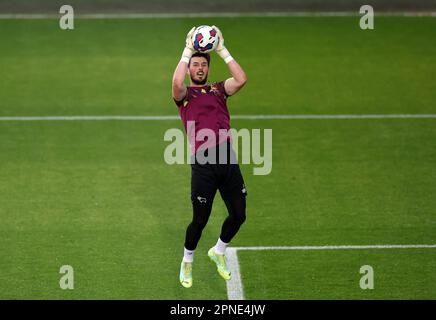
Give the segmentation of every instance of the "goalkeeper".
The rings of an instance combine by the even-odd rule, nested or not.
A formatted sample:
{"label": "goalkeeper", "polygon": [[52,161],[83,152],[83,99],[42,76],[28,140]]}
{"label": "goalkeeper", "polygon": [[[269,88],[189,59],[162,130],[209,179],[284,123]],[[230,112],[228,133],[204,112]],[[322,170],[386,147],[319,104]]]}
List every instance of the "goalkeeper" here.
{"label": "goalkeeper", "polygon": [[[218,189],[228,211],[228,215],[222,225],[221,232],[216,244],[208,252],[208,256],[216,265],[218,273],[226,280],[231,279],[231,273],[227,265],[225,257],[225,250],[229,243],[236,234],[246,219],[246,190],[243,178],[228,136],[220,133],[220,129],[230,130],[230,118],[227,106],[227,99],[239,91],[245,84],[247,80],[245,72],[230,54],[224,45],[224,41],[221,31],[213,25],[217,32],[218,42],[215,52],[225,61],[232,76],[226,80],[210,84],[207,81],[210,63],[210,54],[195,52],[192,41],[192,37],[195,27],[191,29],[186,38],[186,46],[174,73],[172,83],[172,96],[177,106],[191,145],[191,198],[193,213],[193,218],[186,231],[183,260],[180,268],[179,279],[182,285],[187,288],[192,287],[192,267],[195,250],[211,213],[213,200]],[[205,141],[196,141],[197,132],[205,128],[212,130],[218,138]],[[212,155],[218,161],[198,161],[199,154],[206,155]],[[190,85],[186,86],[184,82],[186,74],[190,76]],[[226,160],[222,162],[224,154]],[[194,133],[195,137],[191,138]]]}

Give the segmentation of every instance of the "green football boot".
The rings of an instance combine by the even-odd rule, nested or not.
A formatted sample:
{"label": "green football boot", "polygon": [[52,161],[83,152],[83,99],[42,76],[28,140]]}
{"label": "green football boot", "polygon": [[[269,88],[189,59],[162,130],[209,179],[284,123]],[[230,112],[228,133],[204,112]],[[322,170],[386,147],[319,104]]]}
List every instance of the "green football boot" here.
{"label": "green football boot", "polygon": [[193,283],[192,272],[192,262],[184,262],[182,261],[180,270],[179,279],[182,286],[186,288],[190,288],[191,287]]}
{"label": "green football boot", "polygon": [[211,247],[213,248],[209,249],[208,254],[209,258],[216,264],[218,272],[221,277],[226,280],[230,280],[231,278],[231,273],[227,266],[225,255],[220,255],[215,253],[215,247]]}

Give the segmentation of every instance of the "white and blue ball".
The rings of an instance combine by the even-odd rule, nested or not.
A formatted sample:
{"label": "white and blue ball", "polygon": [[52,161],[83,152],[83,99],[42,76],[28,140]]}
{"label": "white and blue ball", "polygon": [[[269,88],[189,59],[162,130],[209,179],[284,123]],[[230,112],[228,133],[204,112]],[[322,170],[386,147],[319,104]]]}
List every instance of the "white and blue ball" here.
{"label": "white and blue ball", "polygon": [[213,51],[217,47],[218,43],[218,39],[217,30],[207,25],[203,25],[196,28],[192,36],[192,40],[195,51],[206,53]]}

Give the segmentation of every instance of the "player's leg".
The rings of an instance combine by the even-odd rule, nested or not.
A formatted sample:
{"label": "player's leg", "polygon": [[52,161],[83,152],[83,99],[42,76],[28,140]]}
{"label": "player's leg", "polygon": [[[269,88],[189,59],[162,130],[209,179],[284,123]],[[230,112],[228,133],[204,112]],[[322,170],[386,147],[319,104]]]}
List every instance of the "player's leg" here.
{"label": "player's leg", "polygon": [[221,229],[221,233],[216,245],[209,250],[208,255],[216,264],[218,272],[223,278],[227,280],[231,278],[231,273],[227,266],[225,255],[225,251],[228,245],[237,233],[246,219],[246,197],[247,193],[240,169],[238,164],[232,164],[226,170],[226,178],[220,186],[220,192],[228,210],[228,215],[223,224]]}
{"label": "player's leg", "polygon": [[[216,250],[218,254],[224,254],[225,249],[227,244],[233,239],[246,219],[246,191],[240,195],[236,194],[233,196],[226,198],[222,198],[225,202],[228,211],[228,215],[223,224],[221,230],[220,239],[222,243],[218,242]],[[241,189],[245,189],[244,184]],[[237,190],[238,193],[243,191]]]}
{"label": "player's leg", "polygon": [[185,248],[191,251],[195,250],[200,239],[202,232],[208,221],[212,208],[212,206],[217,189],[217,184],[215,172],[211,166],[207,164],[206,165],[194,164],[192,165],[191,184],[191,200],[193,212],[192,220],[187,229],[185,241]]}
{"label": "player's leg", "polygon": [[186,232],[184,248],[184,253],[179,276],[181,284],[185,287],[189,287],[192,286],[192,265],[194,257],[194,253],[201,236],[203,230],[207,223],[211,213],[214,197],[217,189],[214,172],[208,165],[204,165],[192,164],[191,187],[191,198],[193,214],[191,223],[188,226]]}
{"label": "player's leg", "polygon": [[231,277],[231,270],[228,268],[225,256],[225,251],[230,242],[237,233],[244,222],[246,218],[245,212],[246,204],[245,196],[237,196],[239,197],[225,198],[225,202],[229,213],[222,226],[220,235],[215,246],[209,249],[208,254],[211,260],[215,262],[218,272],[225,280],[229,280]]}
{"label": "player's leg", "polygon": [[[233,238],[235,236],[246,219],[246,200],[247,192],[239,164],[235,163],[231,163],[221,166],[220,175],[219,188],[221,196],[225,203],[228,211],[228,215],[223,224],[221,229],[221,233],[216,246],[216,250],[218,254],[224,254],[226,246]],[[229,157],[236,159],[236,156],[229,142],[227,145]]]}
{"label": "player's leg", "polygon": [[193,214],[193,218],[186,231],[185,244],[185,249],[193,252],[196,248],[199,241],[201,237],[202,232],[205,227],[207,223],[211,213],[214,194],[206,195],[203,193],[200,195],[193,196],[191,200],[192,204]]}

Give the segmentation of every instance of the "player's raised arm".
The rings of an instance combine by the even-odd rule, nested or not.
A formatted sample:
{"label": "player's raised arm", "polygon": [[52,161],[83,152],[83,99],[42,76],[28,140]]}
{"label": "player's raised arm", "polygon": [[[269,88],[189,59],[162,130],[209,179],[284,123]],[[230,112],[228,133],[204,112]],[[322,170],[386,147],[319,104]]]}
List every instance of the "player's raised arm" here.
{"label": "player's raised arm", "polygon": [[239,91],[245,84],[247,80],[247,77],[244,71],[241,67],[230,54],[228,50],[224,45],[224,39],[222,33],[216,26],[212,26],[217,30],[219,41],[216,49],[215,49],[217,53],[227,64],[232,77],[228,79],[224,82],[224,86],[225,90],[228,95],[232,95]]}
{"label": "player's raised arm", "polygon": [[172,86],[172,95],[175,100],[178,101],[182,100],[185,97],[187,89],[185,83],[184,85],[184,80],[187,74],[188,66],[191,57],[195,51],[193,48],[192,39],[192,34],[196,28],[194,26],[188,33],[186,39],[186,45],[182,55],[181,59],[176,68],[173,75]]}

